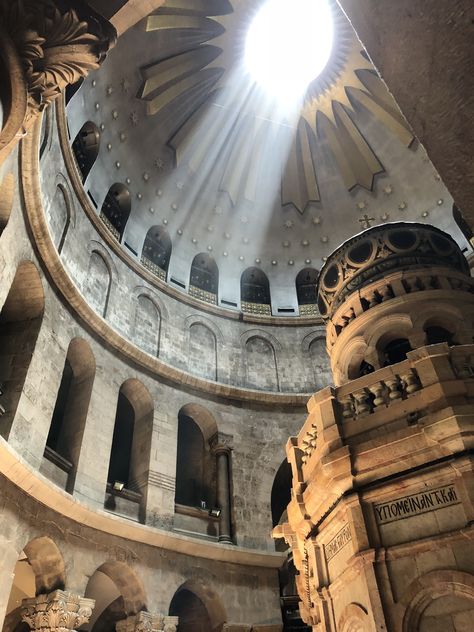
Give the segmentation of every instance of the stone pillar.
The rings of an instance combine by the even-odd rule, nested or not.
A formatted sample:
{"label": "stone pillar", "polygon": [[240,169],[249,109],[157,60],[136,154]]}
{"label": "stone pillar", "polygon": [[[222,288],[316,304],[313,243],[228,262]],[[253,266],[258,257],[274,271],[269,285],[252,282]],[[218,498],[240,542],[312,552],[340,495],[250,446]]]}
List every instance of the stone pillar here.
{"label": "stone pillar", "polygon": [[22,621],[30,627],[31,632],[75,632],[79,627],[88,622],[95,604],[95,600],[85,598],[75,594],[61,590],[57,590],[51,593],[38,595],[34,598],[24,599],[21,608]]}
{"label": "stone pillar", "polygon": [[220,524],[219,542],[232,543],[231,532],[231,509],[230,486],[230,458],[232,449],[230,445],[231,441],[231,437],[219,433],[213,439],[211,444],[213,452],[216,458],[217,484],[217,505],[220,510]]}

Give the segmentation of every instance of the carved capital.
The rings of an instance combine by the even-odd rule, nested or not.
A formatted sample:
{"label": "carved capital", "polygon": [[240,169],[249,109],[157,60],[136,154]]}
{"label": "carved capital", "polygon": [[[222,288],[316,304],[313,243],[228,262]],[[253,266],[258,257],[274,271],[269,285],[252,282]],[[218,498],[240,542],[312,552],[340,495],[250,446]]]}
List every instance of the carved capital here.
{"label": "carved capital", "polygon": [[179,617],[168,616],[164,617],[164,621],[163,632],[176,632],[178,625],[179,621]]}
{"label": "carved capital", "polygon": [[48,594],[38,595],[37,597],[23,600],[21,610],[21,618],[30,628],[34,632],[68,632],[73,631],[89,621],[96,600],[84,598],[69,592],[57,590]]}
{"label": "carved capital", "polygon": [[210,439],[209,443],[212,451],[215,455],[222,454],[230,454],[233,448],[233,436],[229,435],[219,432],[218,432]]}
{"label": "carved capital", "polygon": [[116,632],[176,632],[178,621],[178,617],[171,617],[142,611],[135,615],[132,615],[116,623]]}
{"label": "carved capital", "polygon": [[[28,94],[28,100],[24,126],[58,96],[68,84],[73,84],[99,66],[114,41],[114,29],[110,24],[92,12],[88,13],[80,2],[64,3],[60,0],[0,0],[0,23],[12,41],[22,65]],[[86,19],[79,17],[77,9],[71,7],[76,4],[82,9],[81,13]]]}

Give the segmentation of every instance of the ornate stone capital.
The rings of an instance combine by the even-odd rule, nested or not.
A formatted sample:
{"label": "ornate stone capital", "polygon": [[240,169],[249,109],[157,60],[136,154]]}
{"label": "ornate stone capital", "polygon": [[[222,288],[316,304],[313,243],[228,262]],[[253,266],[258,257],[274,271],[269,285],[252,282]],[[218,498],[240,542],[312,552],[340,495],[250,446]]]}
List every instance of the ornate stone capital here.
{"label": "ornate stone capital", "polygon": [[[88,11],[80,0],[66,3],[61,0],[0,0],[0,24],[3,30],[3,37],[10,37],[22,66],[28,95],[23,127],[26,128],[31,120],[60,94],[68,84],[73,84],[99,66],[114,41],[115,31],[111,25],[92,11]],[[81,9],[79,17],[77,8]]]}
{"label": "ornate stone capital", "polygon": [[176,632],[179,621],[179,617],[167,616],[164,619],[163,632]]}
{"label": "ornate stone capital", "polygon": [[69,592],[58,590],[51,593],[40,595],[34,598],[23,600],[21,610],[21,618],[30,628],[34,632],[67,632],[75,630],[84,624],[88,622],[95,604],[95,600],[84,598]]}
{"label": "ornate stone capital", "polygon": [[142,611],[135,615],[132,615],[116,623],[116,632],[176,632],[178,621],[178,617],[173,617]]}
{"label": "ornate stone capital", "polygon": [[222,454],[230,454],[233,449],[233,436],[229,435],[219,432],[218,432],[210,439],[209,443],[212,451],[215,455]]}

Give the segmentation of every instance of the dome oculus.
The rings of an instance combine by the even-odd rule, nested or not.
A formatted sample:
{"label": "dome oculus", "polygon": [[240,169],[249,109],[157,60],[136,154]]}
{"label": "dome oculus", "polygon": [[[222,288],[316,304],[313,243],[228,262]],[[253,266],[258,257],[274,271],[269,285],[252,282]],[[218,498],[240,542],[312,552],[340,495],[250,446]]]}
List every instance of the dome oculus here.
{"label": "dome oculus", "polygon": [[302,98],[308,86],[324,69],[330,57],[333,41],[333,19],[328,0],[294,0],[290,3],[285,0],[267,0],[254,17],[247,34],[245,52],[245,65],[253,78],[271,97],[286,101],[297,101]]}

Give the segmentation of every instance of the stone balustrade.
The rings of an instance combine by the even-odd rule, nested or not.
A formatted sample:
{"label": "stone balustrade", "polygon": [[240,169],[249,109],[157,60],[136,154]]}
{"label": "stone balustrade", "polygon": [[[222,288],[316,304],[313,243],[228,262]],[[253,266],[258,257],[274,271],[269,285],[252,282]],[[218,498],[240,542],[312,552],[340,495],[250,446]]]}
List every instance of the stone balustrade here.
{"label": "stone balustrade", "polygon": [[[315,394],[308,404],[309,415],[296,440],[290,440],[292,444],[300,450],[302,463],[307,463],[315,451],[319,440],[319,435],[332,426],[354,421],[361,423],[383,410],[388,413],[379,421],[383,424],[392,421],[399,415],[409,415],[412,406],[406,406],[407,400],[432,385],[439,384],[436,396],[430,395],[426,403],[431,408],[435,407],[438,400],[444,405],[448,383],[461,382],[453,392],[468,393],[465,381],[474,379],[474,344],[449,347],[445,342],[409,352],[407,360],[381,369],[336,388],[329,387]],[[424,405],[417,401],[416,407],[418,411],[423,410]]]}

